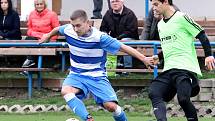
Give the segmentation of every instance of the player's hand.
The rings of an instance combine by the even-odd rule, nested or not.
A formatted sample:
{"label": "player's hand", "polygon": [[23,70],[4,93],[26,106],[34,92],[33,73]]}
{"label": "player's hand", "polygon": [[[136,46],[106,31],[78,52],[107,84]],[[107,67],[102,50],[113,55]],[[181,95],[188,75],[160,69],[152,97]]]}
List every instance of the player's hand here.
{"label": "player's hand", "polygon": [[208,70],[211,70],[215,69],[215,58],[213,56],[209,56],[205,58],[205,66],[206,66]]}
{"label": "player's hand", "polygon": [[154,55],[152,56],[154,61],[153,65],[157,65],[160,64],[158,55]]}
{"label": "player's hand", "polygon": [[145,57],[143,60],[144,63],[149,70],[151,70],[154,66],[154,62],[153,57]]}
{"label": "player's hand", "polygon": [[42,34],[44,35],[40,38],[42,39],[39,39],[39,44],[45,43],[49,41],[49,34]]}
{"label": "player's hand", "polygon": [[145,57],[145,61],[147,62],[144,62],[144,63],[149,70],[151,70],[151,69],[156,67],[159,63],[159,59],[158,55],[154,55],[150,57]]}

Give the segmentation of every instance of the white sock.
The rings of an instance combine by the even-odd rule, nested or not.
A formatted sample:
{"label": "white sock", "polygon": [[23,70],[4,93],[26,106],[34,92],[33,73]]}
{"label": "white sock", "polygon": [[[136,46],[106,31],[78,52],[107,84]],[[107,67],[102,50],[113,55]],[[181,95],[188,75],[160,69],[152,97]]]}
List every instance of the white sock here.
{"label": "white sock", "polygon": [[121,113],[122,112],[122,108],[121,107],[117,105],[117,107],[115,111],[114,113],[113,111],[113,116],[119,116]]}
{"label": "white sock", "polygon": [[65,95],[64,94],[64,98],[66,102],[67,102],[74,98],[75,97],[76,97],[74,93],[69,93]]}

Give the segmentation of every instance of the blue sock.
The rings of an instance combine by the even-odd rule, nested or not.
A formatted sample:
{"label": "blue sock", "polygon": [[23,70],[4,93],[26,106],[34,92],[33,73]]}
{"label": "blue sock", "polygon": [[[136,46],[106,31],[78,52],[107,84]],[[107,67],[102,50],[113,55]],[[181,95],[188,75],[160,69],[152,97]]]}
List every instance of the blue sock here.
{"label": "blue sock", "polygon": [[65,101],[66,99],[67,104],[73,112],[83,120],[85,121],[87,118],[87,117],[89,114],[84,104],[81,100],[76,97],[74,93],[69,93],[68,95],[67,93],[64,97]]}
{"label": "blue sock", "polygon": [[119,116],[113,116],[115,120],[116,121],[127,121],[127,119],[126,115],[124,111],[123,110]]}
{"label": "blue sock", "polygon": [[125,113],[121,108],[120,106],[117,106],[117,108],[115,112],[113,113],[113,117],[115,120],[116,121],[127,121],[127,118]]}

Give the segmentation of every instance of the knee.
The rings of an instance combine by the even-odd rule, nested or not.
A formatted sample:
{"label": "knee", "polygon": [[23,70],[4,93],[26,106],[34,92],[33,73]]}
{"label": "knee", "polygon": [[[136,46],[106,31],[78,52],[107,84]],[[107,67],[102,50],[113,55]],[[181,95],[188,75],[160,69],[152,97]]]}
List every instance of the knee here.
{"label": "knee", "polygon": [[114,102],[107,102],[103,104],[105,109],[109,111],[110,112],[115,112],[116,108],[117,108],[117,104]]}
{"label": "knee", "polygon": [[158,97],[158,94],[153,90],[149,89],[148,96],[151,100],[155,98],[156,97]]}
{"label": "knee", "polygon": [[63,96],[69,93],[69,92],[66,88],[62,88],[61,91],[61,95]]}
{"label": "knee", "polygon": [[153,95],[152,91],[149,90],[148,95],[149,98],[152,99]]}
{"label": "knee", "polygon": [[63,86],[61,90],[61,95],[63,96],[67,94],[71,93],[78,94],[76,93],[80,92],[80,90],[73,87],[67,86]]}
{"label": "knee", "polygon": [[186,104],[190,102],[190,97],[185,95],[177,95],[178,101],[180,105]]}

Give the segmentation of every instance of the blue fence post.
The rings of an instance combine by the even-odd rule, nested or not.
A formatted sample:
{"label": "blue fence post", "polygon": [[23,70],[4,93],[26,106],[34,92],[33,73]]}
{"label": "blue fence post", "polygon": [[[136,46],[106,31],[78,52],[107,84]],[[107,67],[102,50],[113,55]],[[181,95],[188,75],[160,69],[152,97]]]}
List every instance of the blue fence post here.
{"label": "blue fence post", "polygon": [[145,0],[145,18],[149,17],[148,16],[149,10],[149,0]]}
{"label": "blue fence post", "polygon": [[[37,87],[39,91],[42,87],[42,81],[41,72],[40,71],[37,73],[38,77],[38,80]],[[42,58],[41,54],[38,58],[38,67],[39,69],[42,68]]]}
{"label": "blue fence post", "polygon": [[[156,78],[158,74],[158,68],[156,64],[154,67],[154,78]],[[154,47],[154,55],[157,55],[158,51],[157,53],[157,46],[154,42],[153,49]]]}
{"label": "blue fence post", "polygon": [[33,88],[32,84],[33,86],[32,82],[33,84],[32,77],[32,72],[29,71],[28,74],[28,99],[31,99],[32,95],[32,86]]}
{"label": "blue fence post", "polygon": [[[62,51],[61,52],[62,56],[61,54],[62,58],[61,59],[62,62],[61,65],[62,63],[61,68],[62,72],[66,71],[65,70],[66,62],[66,53]],[[68,45],[64,42],[62,42],[61,46],[64,47],[66,47]]]}
{"label": "blue fence post", "polygon": [[61,52],[62,56],[61,54],[62,58],[61,62],[62,61],[61,65],[62,63],[61,68],[62,72],[66,71],[65,70],[65,64],[66,64],[65,60],[66,62],[65,57],[66,59],[65,54],[64,52]]}

